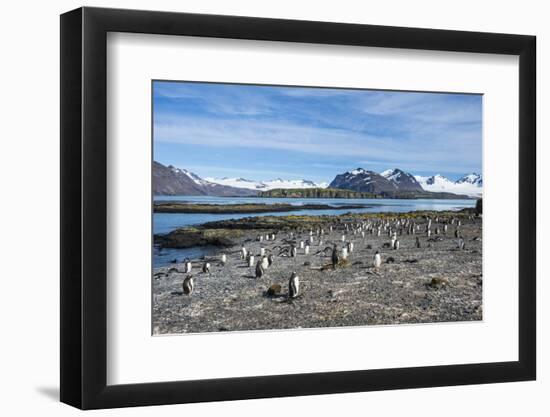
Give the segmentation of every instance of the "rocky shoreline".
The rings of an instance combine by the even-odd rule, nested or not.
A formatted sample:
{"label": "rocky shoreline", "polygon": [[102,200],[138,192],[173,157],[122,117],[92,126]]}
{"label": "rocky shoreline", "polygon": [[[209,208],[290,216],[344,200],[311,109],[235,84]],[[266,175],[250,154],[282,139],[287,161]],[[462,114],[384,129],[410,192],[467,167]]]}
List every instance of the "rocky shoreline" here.
{"label": "rocky shoreline", "polygon": [[153,208],[154,212],[163,213],[185,213],[189,214],[193,213],[212,214],[255,214],[279,212],[288,212],[304,210],[332,210],[369,208],[369,205],[359,204],[341,206],[337,206],[322,204],[313,204],[293,205],[285,203],[276,203],[272,204],[258,203],[234,204],[203,204],[179,202],[155,202]]}
{"label": "rocky shoreline", "polygon": [[[366,213],[335,216],[264,216],[207,223],[199,227],[179,229],[167,235],[154,237],[156,244],[166,247],[188,247],[200,244],[214,244],[219,247],[218,253],[206,259],[191,259],[192,271],[187,275],[182,259],[170,266],[155,269],[153,275],[153,334],[161,334],[351,326],[382,324],[421,323],[482,320],[482,220],[471,211],[458,212]],[[258,261],[262,252],[273,255],[273,262],[259,279],[255,277],[255,268],[240,256],[243,245]],[[341,259],[333,269],[331,262],[331,249],[336,243],[339,254],[352,241],[353,247],[346,260]],[[293,271],[300,277],[300,292],[297,298],[288,298],[288,282]],[[182,282],[189,275],[194,279],[194,290],[190,296],[183,293]],[[376,251],[380,251],[382,266],[373,268],[373,257]],[[399,242],[399,249],[390,248],[393,232]],[[290,256],[289,249],[295,245],[298,256]],[[204,262],[211,264],[208,272],[201,272]],[[304,245],[309,239],[310,246],[307,252]],[[222,252],[226,257],[225,265],[221,262]],[[454,236],[457,226],[460,238]],[[430,237],[426,232],[429,223]]]}

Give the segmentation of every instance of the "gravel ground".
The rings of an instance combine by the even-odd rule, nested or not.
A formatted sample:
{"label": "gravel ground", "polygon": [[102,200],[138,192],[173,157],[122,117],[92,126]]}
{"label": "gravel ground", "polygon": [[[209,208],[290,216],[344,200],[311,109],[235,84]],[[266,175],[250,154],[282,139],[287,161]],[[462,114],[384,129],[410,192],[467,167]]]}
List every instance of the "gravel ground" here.
{"label": "gravel ground", "polygon": [[[354,235],[350,225],[358,226],[357,217],[348,220],[343,215],[331,233],[326,229],[321,247],[315,231],[308,256],[299,247],[299,242],[309,239],[309,231],[297,233],[290,239],[288,232],[278,232],[275,240],[258,242],[257,234],[271,231],[247,231],[242,240],[244,245],[258,261],[261,247],[274,255],[274,263],[261,278],[255,278],[255,267],[248,267],[245,260],[240,259],[240,246],[221,249],[218,255],[206,259],[211,265],[210,273],[202,273],[203,260],[192,260],[193,268],[194,290],[191,295],[183,295],[182,284],[185,277],[183,263],[155,269],[153,279],[153,334],[160,334],[326,327],[445,322],[482,320],[482,219],[465,215],[456,217],[461,219],[460,230],[465,243],[465,249],[459,249],[454,235],[455,225],[450,223],[446,234],[434,235],[435,228],[451,221],[451,217],[438,218],[434,212],[430,238],[425,233],[427,219],[421,216],[413,219],[418,228],[414,235],[403,232],[397,236],[401,246],[396,250],[383,246],[391,241],[388,232],[382,229],[380,238],[367,232],[364,239],[359,231]],[[347,261],[332,269],[330,251],[317,253],[337,242],[339,248],[344,247],[340,237],[346,233],[346,241],[354,242],[354,249]],[[288,282],[293,270],[299,275],[300,291],[298,298],[288,299]],[[281,248],[288,248],[292,239],[297,242],[298,256],[293,258],[280,253]],[[272,296],[265,294],[272,284],[281,284],[281,293]],[[383,262],[379,269],[373,268],[373,256],[378,249]],[[222,252],[227,254],[227,263],[223,267],[219,261]],[[380,222],[375,216],[369,215],[363,222]],[[415,248],[415,238],[419,236],[422,248]],[[390,222],[393,227],[400,216],[396,214]],[[350,226],[347,232],[343,229],[346,223]],[[439,237],[441,241],[429,241]]]}

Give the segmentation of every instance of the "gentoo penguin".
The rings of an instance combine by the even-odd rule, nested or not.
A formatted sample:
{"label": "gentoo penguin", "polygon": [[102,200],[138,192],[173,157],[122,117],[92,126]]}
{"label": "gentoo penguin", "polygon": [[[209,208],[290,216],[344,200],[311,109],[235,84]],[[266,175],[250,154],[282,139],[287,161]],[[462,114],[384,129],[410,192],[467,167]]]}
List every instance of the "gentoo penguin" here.
{"label": "gentoo penguin", "polygon": [[380,268],[381,264],[381,256],[379,252],[380,251],[376,251],[376,252],[373,259],[373,265],[375,269],[376,269]]}
{"label": "gentoo penguin", "polygon": [[183,293],[186,295],[191,295],[194,289],[194,284],[193,277],[190,275],[188,275],[184,280],[182,285],[183,289]]}
{"label": "gentoo penguin", "polygon": [[257,278],[261,278],[265,272],[262,266],[262,262],[263,261],[259,260],[256,265],[255,273],[255,277]]}
{"label": "gentoo penguin", "polygon": [[304,249],[304,241],[300,241],[299,245],[300,249]]}
{"label": "gentoo penguin", "polygon": [[397,240],[396,237],[392,237],[391,239],[390,246],[392,248],[394,248],[396,240]]}
{"label": "gentoo penguin", "polygon": [[464,250],[465,248],[465,242],[461,237],[458,241],[457,245],[458,249]]}
{"label": "gentoo penguin", "polygon": [[268,257],[267,256],[269,266],[272,266],[274,258],[273,254],[269,254]]}
{"label": "gentoo penguin", "polygon": [[334,245],[333,248],[331,256],[332,265],[334,268],[338,265],[339,261],[339,257],[338,252],[336,245]]}
{"label": "gentoo penguin", "polygon": [[443,229],[443,233],[446,234],[447,232],[448,227],[447,224],[444,224]]}
{"label": "gentoo penguin", "polygon": [[269,266],[269,262],[267,256],[263,256],[262,258],[262,262],[261,265],[265,272]]}
{"label": "gentoo penguin", "polygon": [[304,254],[307,255],[308,255],[310,250],[310,246],[308,245],[307,244],[304,248]]}
{"label": "gentoo penguin", "polygon": [[263,235],[259,235],[257,240],[260,242],[264,241],[263,240]]}
{"label": "gentoo penguin", "polygon": [[276,238],[275,234],[271,234],[271,240],[273,240],[273,242]]}
{"label": "gentoo penguin", "polygon": [[202,270],[203,273],[210,273],[210,263],[206,262],[204,262]]}
{"label": "gentoo penguin", "polygon": [[248,251],[247,251],[246,247],[242,246],[241,251],[241,259],[246,259]]}
{"label": "gentoo penguin", "polygon": [[292,257],[296,257],[297,255],[297,249],[295,245],[292,245],[291,248],[290,252],[291,256]]}
{"label": "gentoo penguin", "polygon": [[299,294],[299,278],[295,272],[293,272],[289,280],[289,298],[296,298]]}
{"label": "gentoo penguin", "polygon": [[249,254],[247,256],[247,261],[248,267],[250,267],[254,266],[254,256]]}
{"label": "gentoo penguin", "polygon": [[343,247],[342,250],[341,258],[344,260],[346,260],[348,257],[348,249],[347,247]]}
{"label": "gentoo penguin", "polygon": [[416,239],[415,244],[416,248],[421,248],[421,244],[419,238],[420,237],[416,237]]}
{"label": "gentoo penguin", "polygon": [[265,249],[266,248],[262,247],[260,249],[260,256],[264,256],[265,254]]}
{"label": "gentoo penguin", "polygon": [[352,253],[354,249],[354,245],[353,242],[348,242],[347,247],[347,249],[350,254]]}
{"label": "gentoo penguin", "polygon": [[455,238],[457,238],[457,239],[461,237],[459,228],[457,227],[455,230]]}
{"label": "gentoo penguin", "polygon": [[184,273],[190,273],[192,269],[192,264],[190,260],[189,259],[185,259],[184,264]]}
{"label": "gentoo penguin", "polygon": [[344,242],[345,242],[346,238],[345,234],[344,233],[341,237],[341,241]]}
{"label": "gentoo penguin", "polygon": [[225,253],[224,252],[221,256],[221,260],[222,266],[226,266],[225,265],[227,261],[227,257]]}
{"label": "gentoo penguin", "polygon": [[398,250],[400,245],[399,240],[395,240],[393,247],[394,250]]}

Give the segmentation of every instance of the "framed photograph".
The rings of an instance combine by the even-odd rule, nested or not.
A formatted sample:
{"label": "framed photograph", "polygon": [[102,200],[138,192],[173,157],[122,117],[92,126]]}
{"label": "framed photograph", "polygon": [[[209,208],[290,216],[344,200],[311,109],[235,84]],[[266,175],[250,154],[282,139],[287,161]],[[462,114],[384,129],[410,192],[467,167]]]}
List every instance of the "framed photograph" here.
{"label": "framed photograph", "polygon": [[92,8],[81,8],[61,15],[61,401],[82,409],[182,403],[533,380],[536,376],[535,37],[531,36],[242,17]]}

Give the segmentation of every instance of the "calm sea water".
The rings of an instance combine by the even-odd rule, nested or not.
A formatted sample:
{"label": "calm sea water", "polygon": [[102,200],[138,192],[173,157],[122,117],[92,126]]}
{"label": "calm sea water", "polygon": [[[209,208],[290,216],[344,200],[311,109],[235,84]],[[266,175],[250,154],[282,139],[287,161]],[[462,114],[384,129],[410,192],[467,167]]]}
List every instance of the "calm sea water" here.
{"label": "calm sea water", "polygon": [[[292,198],[217,197],[205,196],[155,196],[154,201],[180,201],[196,203],[221,204],[262,203],[268,204],[273,203],[286,203],[299,206],[306,204],[326,204],[341,207],[341,209],[333,210],[298,210],[290,212],[279,212],[256,214],[192,214],[170,213],[153,213],[153,234],[160,234],[167,233],[177,228],[186,226],[197,225],[212,221],[243,218],[264,215],[283,216],[291,214],[296,215],[336,215],[351,212],[359,213],[364,212],[405,212],[421,210],[432,210],[436,211],[455,210],[475,206],[475,200],[402,199],[336,199],[306,198],[300,199]],[[215,252],[215,248],[201,248],[177,249],[154,249],[153,263],[155,268],[167,265],[174,259],[195,258]],[[358,209],[350,209],[345,206],[363,204],[370,207]]]}

